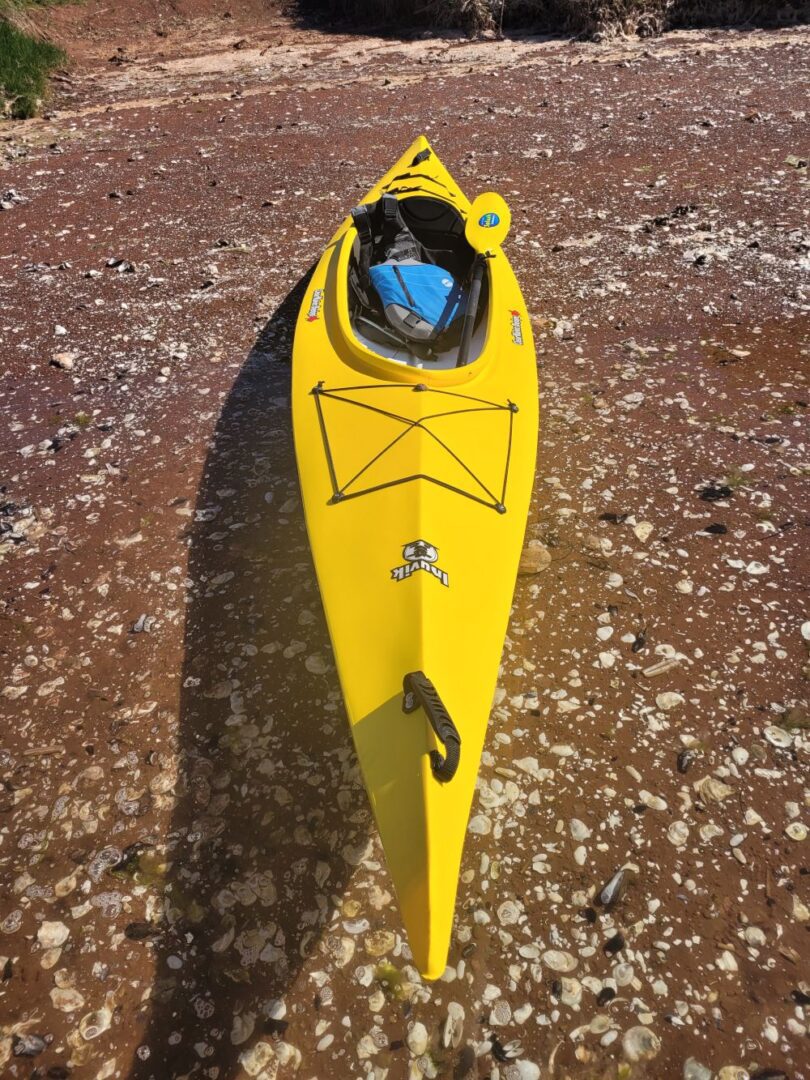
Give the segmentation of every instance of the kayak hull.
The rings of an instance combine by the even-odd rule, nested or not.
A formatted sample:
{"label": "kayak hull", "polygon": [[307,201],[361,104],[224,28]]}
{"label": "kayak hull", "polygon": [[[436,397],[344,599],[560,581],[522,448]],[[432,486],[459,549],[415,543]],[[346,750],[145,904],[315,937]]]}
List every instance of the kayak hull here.
{"label": "kayak hull", "polygon": [[[354,230],[350,217],[342,224],[313,273],[299,316],[294,344],[292,405],[296,453],[309,539],[353,739],[416,965],[425,978],[439,978],[446,966],[461,857],[507,625],[532,488],[537,442],[537,372],[529,322],[517,282],[502,251],[487,261],[489,299],[483,344],[474,363],[459,369],[414,368],[379,357],[354,336],[348,314],[347,271]],[[434,683],[461,736],[459,769],[448,783],[438,780],[431,766],[430,751],[444,751],[423,711],[403,711],[403,678],[420,670]],[[430,196],[444,195],[465,216],[470,206],[433,152],[416,167],[412,160],[430,145],[420,137],[364,200],[371,201],[402,184],[403,174]]]}

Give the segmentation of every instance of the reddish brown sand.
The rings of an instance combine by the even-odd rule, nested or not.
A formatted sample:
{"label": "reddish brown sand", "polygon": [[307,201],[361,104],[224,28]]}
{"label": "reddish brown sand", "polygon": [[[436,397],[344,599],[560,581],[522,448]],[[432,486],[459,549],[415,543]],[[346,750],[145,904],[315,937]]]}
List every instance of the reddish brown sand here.
{"label": "reddish brown sand", "polygon": [[[810,1077],[807,996],[808,525],[807,82],[807,32],[685,34],[608,48],[554,41],[468,42],[331,37],[284,25],[276,46],[266,25],[257,48],[199,34],[205,48],[176,46],[113,65],[94,43],[47,119],[5,127],[0,139],[0,279],[3,742],[0,757],[0,1064],[3,1078],[319,1077],[668,1078]],[[543,416],[527,570],[520,578],[459,891],[456,931],[444,980],[425,986],[413,970],[349,739],[303,526],[290,438],[290,335],[305,276],[343,214],[422,130],[469,194],[495,187],[511,202],[515,222],[507,247],[535,320]],[[602,885],[627,864],[625,892],[609,909],[597,903]]]}

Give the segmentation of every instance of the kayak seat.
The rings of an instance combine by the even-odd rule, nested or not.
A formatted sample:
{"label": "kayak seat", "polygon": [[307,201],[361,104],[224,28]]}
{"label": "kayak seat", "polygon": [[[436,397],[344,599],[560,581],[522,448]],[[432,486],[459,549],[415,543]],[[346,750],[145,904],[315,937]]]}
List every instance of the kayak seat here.
{"label": "kayak seat", "polygon": [[454,206],[444,200],[425,196],[413,196],[401,199],[386,194],[375,203],[361,205],[351,213],[357,230],[349,270],[351,312],[355,326],[363,337],[392,349],[403,348],[421,360],[435,360],[438,352],[449,349],[458,343],[466,304],[466,290],[475,254],[464,237],[464,220]]}

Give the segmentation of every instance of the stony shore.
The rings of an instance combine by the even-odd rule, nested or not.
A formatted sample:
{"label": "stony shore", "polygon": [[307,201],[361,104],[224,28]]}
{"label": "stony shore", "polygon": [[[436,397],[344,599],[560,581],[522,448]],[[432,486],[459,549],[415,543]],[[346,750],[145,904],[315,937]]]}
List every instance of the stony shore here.
{"label": "stony shore", "polygon": [[[0,886],[0,1071],[5,1078],[398,1078],[808,1080],[808,623],[810,444],[808,432],[807,31],[717,31],[607,47],[533,38],[483,43],[328,35],[279,23],[260,45],[221,35],[166,54],[88,51],[45,119],[0,127],[1,613]],[[542,429],[529,538],[470,826],[449,969],[437,984],[422,984],[412,966],[350,743],[303,525],[291,444],[289,401],[291,332],[305,276],[344,213],[422,130],[469,194],[494,187],[511,202],[514,223],[508,249],[533,316],[541,381]]]}

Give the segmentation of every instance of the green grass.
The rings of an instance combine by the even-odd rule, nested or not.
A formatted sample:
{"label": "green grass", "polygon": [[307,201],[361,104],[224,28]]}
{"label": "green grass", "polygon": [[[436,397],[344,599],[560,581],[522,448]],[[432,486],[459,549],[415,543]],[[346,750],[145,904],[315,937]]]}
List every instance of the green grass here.
{"label": "green grass", "polygon": [[27,118],[35,115],[47,94],[49,73],[55,68],[66,63],[67,57],[63,50],[54,44],[31,33],[19,25],[22,4],[13,0],[0,0],[0,113],[16,118]]}

